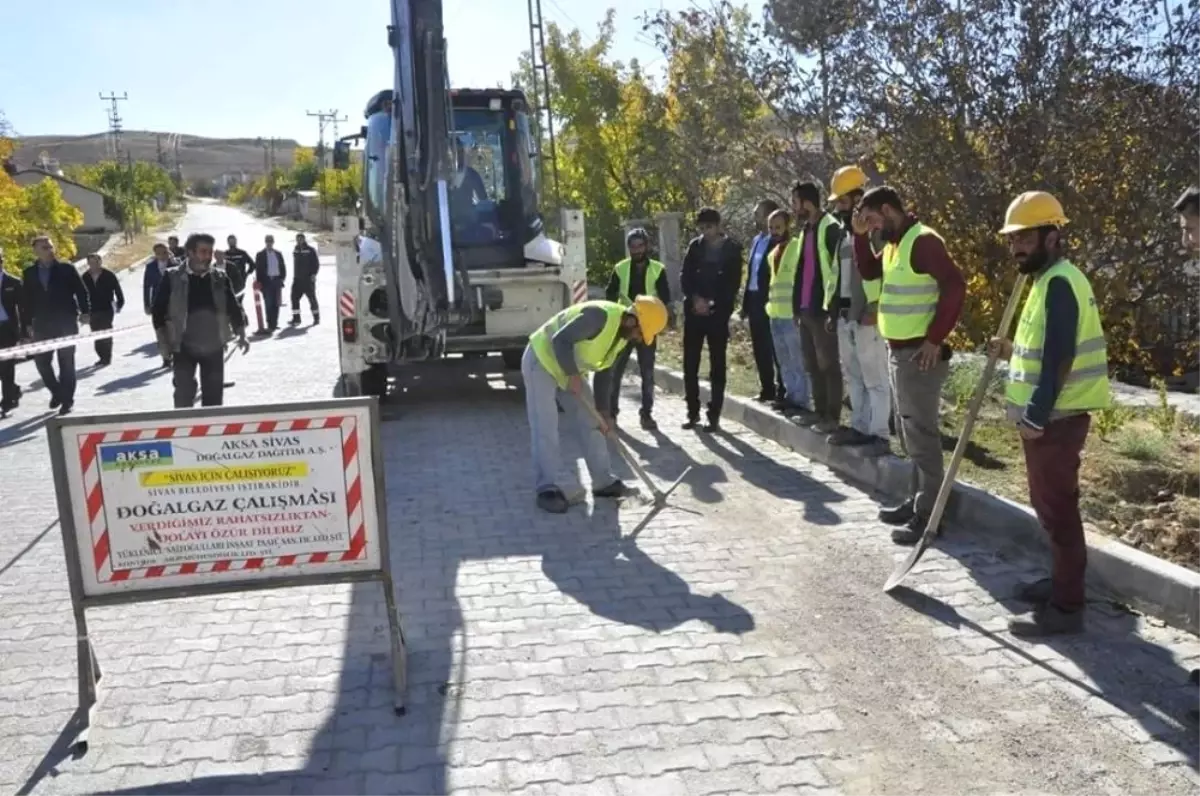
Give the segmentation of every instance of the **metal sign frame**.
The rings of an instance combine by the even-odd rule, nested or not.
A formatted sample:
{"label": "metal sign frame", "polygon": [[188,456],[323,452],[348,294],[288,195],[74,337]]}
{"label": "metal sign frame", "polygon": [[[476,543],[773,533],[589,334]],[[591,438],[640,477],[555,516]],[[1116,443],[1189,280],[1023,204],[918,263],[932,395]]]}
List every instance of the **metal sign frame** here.
{"label": "metal sign frame", "polygon": [[[382,585],[387,612],[391,646],[395,714],[405,715],[406,651],[395,595],[388,538],[379,401],[374,396],[279,404],[197,408],[147,412],[53,417],[47,423],[47,434],[76,633],[79,706],[77,716],[76,746],[82,753],[87,748],[92,709],[97,701],[97,684],[102,675],[91,640],[86,619],[86,608],[281,588],[332,584],[376,582]],[[323,412],[364,408],[368,409],[371,469],[360,467],[360,476],[374,478],[374,504],[380,561],[377,569],[260,576],[251,579],[181,585],[86,595],[75,512],[71,492],[63,432],[83,426],[119,423],[160,423],[166,421],[179,426],[195,420],[216,420],[231,416],[278,415],[286,413]]]}

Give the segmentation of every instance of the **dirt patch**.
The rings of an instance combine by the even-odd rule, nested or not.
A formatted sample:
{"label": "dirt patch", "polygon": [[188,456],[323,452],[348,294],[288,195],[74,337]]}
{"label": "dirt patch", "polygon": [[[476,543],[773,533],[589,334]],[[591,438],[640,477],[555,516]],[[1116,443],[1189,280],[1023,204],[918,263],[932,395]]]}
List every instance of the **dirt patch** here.
{"label": "dirt patch", "polygon": [[[1081,467],[1081,512],[1089,528],[1170,561],[1200,572],[1200,427],[1168,406],[1163,395],[1157,407],[1132,407],[1120,405],[1094,415]],[[1003,413],[1003,378],[995,377],[959,471],[959,479],[1020,503],[1028,503],[1028,484],[1020,438]],[[979,361],[957,360],[946,385],[941,429],[948,460],[964,422],[965,408],[983,372]],[[732,337],[728,357],[728,389],[735,394],[752,397],[759,389],[747,333],[739,328]],[[676,330],[665,334],[658,355],[661,364],[677,370],[681,368],[681,334]],[[702,376],[707,374],[707,360],[701,367]]]}

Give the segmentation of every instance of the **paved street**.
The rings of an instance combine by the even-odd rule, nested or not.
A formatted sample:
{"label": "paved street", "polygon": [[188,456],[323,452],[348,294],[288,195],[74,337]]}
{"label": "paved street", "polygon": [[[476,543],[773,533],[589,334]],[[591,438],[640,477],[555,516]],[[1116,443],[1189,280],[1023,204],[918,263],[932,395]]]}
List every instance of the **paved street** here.
{"label": "paved street", "polygon": [[[156,793],[623,794],[957,793],[1186,794],[1197,790],[1197,732],[1185,715],[1197,702],[1186,671],[1200,665],[1198,639],[1093,602],[1088,636],[1038,646],[1016,641],[1003,631],[1014,583],[1039,575],[1039,563],[967,528],[954,528],[895,595],[880,588],[899,555],[878,523],[872,498],[818,465],[736,427],[712,436],[680,432],[682,402],[660,394],[656,411],[666,435],[631,431],[629,439],[655,476],[668,483],[689,463],[696,467],[673,503],[650,520],[634,541],[621,541],[648,512],[634,501],[573,509],[565,518],[539,514],[529,493],[528,441],[520,392],[507,379],[444,366],[409,383],[384,431],[389,530],[409,659],[408,716],[393,715],[385,613],[378,585],[334,586],[155,603],[92,611],[89,620],[103,674],[89,753],[73,760],[55,742],[75,707],[74,635],[44,434],[46,391],[29,389],[37,373],[23,364],[24,406],[0,426],[0,470],[5,518],[0,543],[0,793]],[[331,310],[325,326],[281,334],[230,361],[228,404],[329,397],[338,372]],[[113,366],[81,379],[76,413],[169,407],[171,382],[143,335],[119,337]],[[252,252],[272,230],[283,246],[292,236],[222,206],[193,206],[179,232],[235,233]],[[325,267],[319,281],[320,301],[333,310],[334,273]]]}

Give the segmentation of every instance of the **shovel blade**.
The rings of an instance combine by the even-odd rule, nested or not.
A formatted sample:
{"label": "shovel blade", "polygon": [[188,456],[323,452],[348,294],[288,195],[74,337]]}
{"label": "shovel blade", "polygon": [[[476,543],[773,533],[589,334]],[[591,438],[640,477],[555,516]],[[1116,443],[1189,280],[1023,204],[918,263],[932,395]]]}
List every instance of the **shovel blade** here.
{"label": "shovel blade", "polygon": [[905,560],[895,567],[885,583],[883,590],[886,593],[891,591],[899,585],[907,576],[919,561],[936,537],[936,530],[927,529]]}

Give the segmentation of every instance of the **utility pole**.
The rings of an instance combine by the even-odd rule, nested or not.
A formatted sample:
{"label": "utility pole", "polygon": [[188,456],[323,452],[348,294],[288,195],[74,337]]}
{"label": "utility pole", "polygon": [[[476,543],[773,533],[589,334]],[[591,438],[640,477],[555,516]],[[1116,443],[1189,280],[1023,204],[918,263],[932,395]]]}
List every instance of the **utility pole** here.
{"label": "utility pole", "polygon": [[101,93],[99,97],[102,101],[110,103],[107,113],[109,126],[109,137],[111,144],[111,154],[115,160],[119,161],[121,154],[121,147],[122,119],[119,113],[118,103],[128,99],[126,91],[118,97],[113,91],[107,96]]}
{"label": "utility pole", "polygon": [[334,124],[334,135],[336,140],[338,133],[337,124],[348,119],[344,116],[339,118],[337,108],[327,112],[316,111],[318,112],[306,111],[307,116],[318,118],[318,131],[317,160],[320,185],[322,223],[326,220],[327,211],[325,198],[329,195],[326,189],[325,166],[325,133],[326,125],[330,123]]}
{"label": "utility pole", "polygon": [[[541,0],[527,0],[530,30],[530,61],[533,84],[533,102],[536,109],[538,121],[538,134],[535,143],[538,159],[540,183],[545,186],[545,161],[549,160],[551,165],[552,183],[551,188],[554,206],[559,207],[559,182],[556,155],[556,147],[552,111],[550,104],[550,84],[548,68],[545,55],[545,39]],[[543,151],[541,129],[546,131],[551,151],[548,157]]]}

